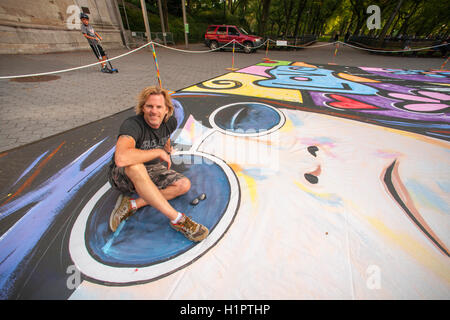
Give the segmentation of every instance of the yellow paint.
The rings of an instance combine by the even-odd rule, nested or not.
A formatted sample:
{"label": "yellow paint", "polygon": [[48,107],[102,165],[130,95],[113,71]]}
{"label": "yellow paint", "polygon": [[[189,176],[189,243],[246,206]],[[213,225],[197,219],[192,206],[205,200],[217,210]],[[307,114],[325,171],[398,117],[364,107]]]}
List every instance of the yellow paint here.
{"label": "yellow paint", "polygon": [[238,177],[242,178],[246,182],[250,196],[251,201],[254,206],[258,205],[257,204],[257,184],[255,180],[250,176],[243,173],[243,168],[238,164],[233,163],[228,165],[231,167]]}
{"label": "yellow paint", "polygon": [[429,84],[439,85],[446,86],[450,86],[450,84],[446,83],[431,83]]}
{"label": "yellow paint", "polygon": [[228,164],[235,173],[241,172],[243,170],[241,166],[239,164],[233,163],[229,163],[231,164]]}
{"label": "yellow paint", "polygon": [[294,130],[294,126],[291,120],[287,118],[285,123],[281,129],[280,127],[280,132],[289,132],[293,130]]}
{"label": "yellow paint", "polygon": [[254,179],[248,175],[244,174],[241,170],[241,172],[237,173],[238,177],[242,177],[246,183],[247,185],[250,196],[251,201],[254,206],[258,205],[257,204],[257,185],[255,179]]}
{"label": "yellow paint", "polygon": [[397,232],[391,229],[378,219],[373,217],[369,217],[365,217],[372,227],[373,227],[384,236],[384,237],[400,247],[411,256],[427,268],[431,270],[448,284],[450,284],[450,274],[448,271],[448,267],[440,262],[430,251],[430,249],[425,248],[422,244],[408,234]]}
{"label": "yellow paint", "polygon": [[343,73],[338,73],[338,76],[346,80],[352,81],[355,82],[367,82],[376,83],[381,82],[376,80],[366,78]]}
{"label": "yellow paint", "polygon": [[327,193],[321,193],[315,192],[309,189],[308,188],[298,181],[294,180],[294,184],[296,185],[302,190],[307,193],[311,194],[317,197],[322,198],[326,200],[330,200],[333,198],[333,194]]}
{"label": "yellow paint", "polygon": [[[240,73],[229,73],[201,83],[208,89],[195,85],[182,90],[184,92],[198,92],[223,93],[248,96],[297,102],[301,103],[303,102],[300,90],[263,87],[256,84],[255,82],[259,80],[266,80],[267,78],[255,75]],[[241,84],[241,87],[235,88],[235,82]],[[217,83],[217,81],[221,81],[223,83]]]}
{"label": "yellow paint", "polygon": [[309,64],[302,62],[295,62],[290,65],[295,66],[299,66],[306,67],[317,68],[317,66]]}

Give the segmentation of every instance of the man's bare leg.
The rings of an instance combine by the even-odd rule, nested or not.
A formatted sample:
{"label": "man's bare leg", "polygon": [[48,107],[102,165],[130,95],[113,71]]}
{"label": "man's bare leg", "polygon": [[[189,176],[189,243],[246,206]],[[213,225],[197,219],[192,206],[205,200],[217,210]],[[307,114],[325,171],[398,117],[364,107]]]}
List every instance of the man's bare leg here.
{"label": "man's bare leg", "polygon": [[144,165],[142,164],[136,164],[125,168],[125,172],[128,177],[133,183],[135,187],[136,191],[140,198],[135,201],[138,206],[141,205],[149,205],[153,207],[162,213],[171,220],[175,220],[178,216],[178,212],[170,205],[160,189],[159,190],[150,178]]}
{"label": "man's bare leg", "polygon": [[[125,173],[132,182],[139,197],[140,205],[145,204],[150,205],[165,215],[170,221],[171,227],[180,232],[188,239],[196,242],[201,241],[207,237],[209,233],[208,228],[194,221],[182,213],[177,212],[168,202],[166,197],[170,198],[181,192],[185,193],[190,187],[190,182],[187,178],[179,179],[180,182],[170,185],[165,192],[160,191],[152,181],[143,163],[125,167]],[[122,221],[128,217],[130,213],[128,199],[119,197],[120,202],[119,206],[114,209],[110,217],[110,228],[114,233]],[[121,205],[125,201],[126,207]]]}
{"label": "man's bare leg", "polygon": [[[175,198],[188,192],[191,186],[190,180],[187,178],[183,178],[179,180],[178,180],[164,189],[158,189],[164,197],[167,200],[171,200]],[[140,197],[136,199],[135,198],[137,209],[138,209],[147,205],[149,204],[141,197]]]}

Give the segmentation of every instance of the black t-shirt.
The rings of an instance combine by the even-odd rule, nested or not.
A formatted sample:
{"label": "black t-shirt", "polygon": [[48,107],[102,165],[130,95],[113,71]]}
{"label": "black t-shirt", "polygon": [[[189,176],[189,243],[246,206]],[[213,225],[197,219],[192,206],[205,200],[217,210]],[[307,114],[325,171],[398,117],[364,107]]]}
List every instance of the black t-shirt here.
{"label": "black t-shirt", "polygon": [[[126,119],[120,127],[118,137],[122,135],[127,135],[133,137],[136,143],[135,148],[143,150],[156,149],[163,149],[171,134],[176,130],[177,124],[177,119],[173,116],[170,117],[167,122],[163,121],[158,129],[154,129],[149,126],[142,115],[137,115]],[[159,162],[159,158],[145,163],[146,165],[151,164],[155,164]],[[114,155],[113,160],[114,162]]]}

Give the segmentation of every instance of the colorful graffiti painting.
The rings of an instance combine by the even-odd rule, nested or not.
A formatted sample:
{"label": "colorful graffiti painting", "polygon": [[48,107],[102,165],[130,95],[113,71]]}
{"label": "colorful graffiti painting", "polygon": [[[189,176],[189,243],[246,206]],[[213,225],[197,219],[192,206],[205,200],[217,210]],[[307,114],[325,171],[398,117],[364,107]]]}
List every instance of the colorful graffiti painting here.
{"label": "colorful graffiti painting", "polygon": [[[205,90],[209,92],[226,92],[230,94],[248,95],[251,90],[253,96],[295,102],[299,102],[304,109],[309,111],[335,115],[416,132],[448,140],[450,131],[449,105],[450,95],[446,93],[448,75],[444,72],[422,73],[417,77],[418,71],[411,72],[398,70],[390,72],[375,72],[373,68],[360,68],[354,71],[358,76],[353,75],[341,67],[336,67],[332,70],[304,63],[274,62],[246,68],[220,77],[216,80],[208,81],[185,90],[192,91]],[[383,77],[395,74],[404,80],[404,84]],[[424,81],[437,82],[436,78],[441,82],[433,87],[429,85],[422,89],[424,83],[418,81]],[[368,72],[362,76],[361,70]],[[232,82],[234,87],[227,86]],[[252,89],[258,86],[258,90]]]}
{"label": "colorful graffiti painting", "polygon": [[[171,201],[174,206],[210,228],[210,237],[197,245],[174,233],[161,215],[151,208],[142,208],[113,234],[108,229],[108,217],[117,196],[107,182],[105,173],[114,149],[114,139],[118,126],[132,111],[0,156],[0,163],[14,163],[11,170],[3,175],[0,209],[0,298],[107,299],[312,299],[448,298],[450,290],[449,238],[450,146],[448,74],[444,72],[312,65],[304,62],[270,61],[241,69],[189,87],[173,94],[179,128],[172,137],[175,142],[174,165],[192,179],[192,189],[184,196]],[[203,191],[209,196],[197,206],[190,205],[190,199]],[[79,281],[73,285],[72,265],[79,274]],[[44,292],[43,287],[54,288]]]}

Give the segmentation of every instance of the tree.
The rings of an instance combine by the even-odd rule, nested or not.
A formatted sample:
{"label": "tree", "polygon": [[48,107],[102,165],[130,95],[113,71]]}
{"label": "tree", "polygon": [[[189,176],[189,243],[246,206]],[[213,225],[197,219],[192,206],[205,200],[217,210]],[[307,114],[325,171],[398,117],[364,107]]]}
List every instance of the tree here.
{"label": "tree", "polygon": [[362,26],[363,26],[366,20],[366,8],[368,7],[369,3],[365,1],[361,0],[350,0],[350,2],[354,15],[355,13],[356,22],[356,26],[353,32],[353,34],[359,34]]}
{"label": "tree", "polygon": [[161,0],[162,4],[163,17],[160,17],[163,19],[164,25],[166,32],[170,32],[169,23],[169,15],[168,11],[167,0]]}
{"label": "tree", "polygon": [[285,20],[284,35],[287,36],[288,34],[290,22],[293,6],[294,1],[292,0],[283,0],[283,3],[285,15]]}
{"label": "tree", "polygon": [[294,34],[294,38],[296,39],[298,35],[300,19],[302,15],[304,9],[308,1],[309,0],[305,0],[301,1],[298,1],[298,5],[297,9],[295,27]]}
{"label": "tree", "polygon": [[385,25],[384,26],[379,37],[379,44],[381,45],[383,42],[385,38],[387,32],[392,23],[400,8],[403,2],[403,0],[398,0],[397,4],[389,19]]}
{"label": "tree", "polygon": [[258,31],[259,35],[264,36],[266,35],[266,27],[269,15],[270,9],[271,0],[263,0],[262,3],[262,7],[260,25],[259,23]]}

